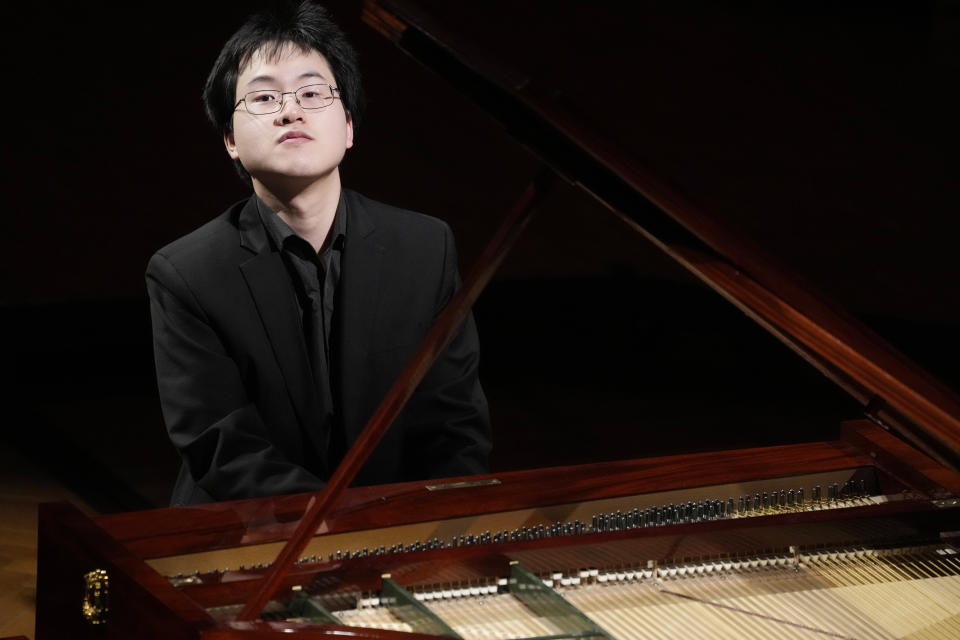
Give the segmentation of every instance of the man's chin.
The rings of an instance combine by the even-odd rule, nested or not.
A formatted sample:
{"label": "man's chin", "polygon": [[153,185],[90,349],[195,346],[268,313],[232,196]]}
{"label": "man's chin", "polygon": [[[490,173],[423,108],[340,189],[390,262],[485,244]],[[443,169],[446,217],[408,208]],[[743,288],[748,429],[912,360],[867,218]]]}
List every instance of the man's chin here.
{"label": "man's chin", "polygon": [[272,190],[289,190],[293,188],[301,189],[319,181],[324,181],[337,171],[337,167],[322,169],[303,167],[285,168],[281,171],[259,171],[251,174],[253,178]]}

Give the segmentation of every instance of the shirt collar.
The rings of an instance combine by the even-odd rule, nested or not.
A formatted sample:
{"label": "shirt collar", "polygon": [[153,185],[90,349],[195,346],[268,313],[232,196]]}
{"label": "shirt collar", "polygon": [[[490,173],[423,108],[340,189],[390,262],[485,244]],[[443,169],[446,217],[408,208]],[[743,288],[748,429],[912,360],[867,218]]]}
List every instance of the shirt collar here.
{"label": "shirt collar", "polygon": [[[258,212],[261,220],[266,230],[274,249],[278,250],[282,249],[290,238],[296,238],[303,242],[308,242],[301,237],[278,215],[255,194],[254,195]],[[347,214],[346,210],[347,206],[342,189],[335,214],[328,236],[328,240],[325,244],[324,253],[331,248],[338,250],[342,250],[346,232]]]}

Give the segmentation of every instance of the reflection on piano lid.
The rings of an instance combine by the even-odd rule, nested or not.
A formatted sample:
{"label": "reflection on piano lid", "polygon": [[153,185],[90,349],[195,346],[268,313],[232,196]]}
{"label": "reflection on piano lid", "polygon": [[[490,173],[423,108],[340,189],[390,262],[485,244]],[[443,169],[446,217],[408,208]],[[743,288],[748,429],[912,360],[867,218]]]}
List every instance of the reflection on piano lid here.
{"label": "reflection on piano lid", "polygon": [[[521,140],[557,172],[587,189],[640,232],[858,398],[874,421],[847,422],[839,440],[450,479],[444,483],[408,483],[319,494],[332,504],[293,563],[272,564],[318,496],[299,495],[87,518],[67,504],[42,505],[40,515],[36,638],[280,638],[292,633],[301,637],[408,638],[437,637],[567,638],[714,637],[956,637],[960,620],[960,566],[956,560],[960,513],[960,404],[950,392],[864,328],[798,284],[769,258],[738,239],[548,101],[497,80],[488,63],[462,52],[413,2],[385,1],[365,4],[365,18],[394,42],[465,91],[524,136]],[[279,581],[257,620],[245,621],[242,613],[271,576]]]}

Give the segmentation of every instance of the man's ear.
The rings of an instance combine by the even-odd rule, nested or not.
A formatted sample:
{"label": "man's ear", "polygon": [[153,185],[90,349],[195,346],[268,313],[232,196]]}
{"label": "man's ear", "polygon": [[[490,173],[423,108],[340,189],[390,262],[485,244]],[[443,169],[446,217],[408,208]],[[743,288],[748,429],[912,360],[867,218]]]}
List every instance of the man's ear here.
{"label": "man's ear", "polygon": [[346,113],[346,125],[347,123],[346,133],[345,148],[352,148],[353,144],[353,124],[352,115],[348,110]]}
{"label": "man's ear", "polygon": [[223,137],[226,150],[231,159],[236,160],[240,157],[237,151],[233,130],[229,131],[225,132]]}

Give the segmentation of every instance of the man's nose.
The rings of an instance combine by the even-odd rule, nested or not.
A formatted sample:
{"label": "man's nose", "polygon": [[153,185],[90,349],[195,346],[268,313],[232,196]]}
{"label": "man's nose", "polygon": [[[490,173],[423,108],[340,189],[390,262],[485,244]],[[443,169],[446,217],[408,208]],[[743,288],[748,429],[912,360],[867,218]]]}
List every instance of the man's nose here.
{"label": "man's nose", "polygon": [[302,117],[303,111],[296,96],[295,92],[285,92],[281,94],[281,107],[277,114],[278,121],[286,121],[298,119]]}

